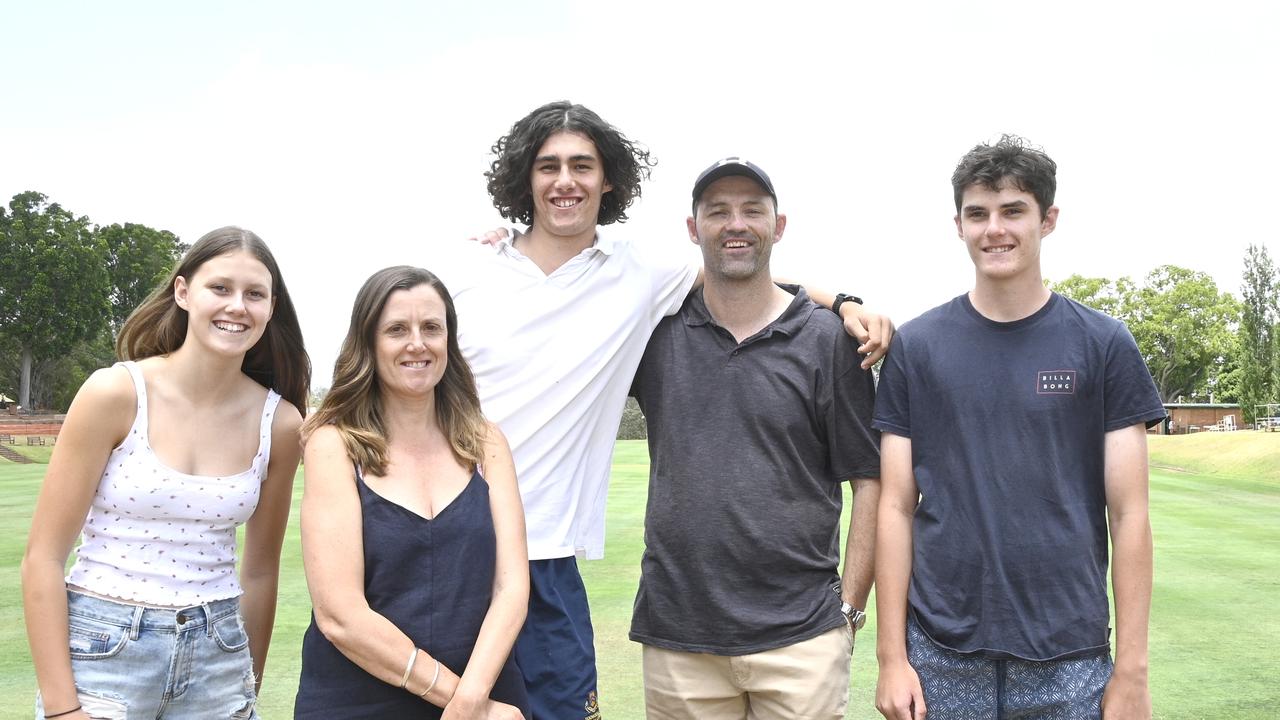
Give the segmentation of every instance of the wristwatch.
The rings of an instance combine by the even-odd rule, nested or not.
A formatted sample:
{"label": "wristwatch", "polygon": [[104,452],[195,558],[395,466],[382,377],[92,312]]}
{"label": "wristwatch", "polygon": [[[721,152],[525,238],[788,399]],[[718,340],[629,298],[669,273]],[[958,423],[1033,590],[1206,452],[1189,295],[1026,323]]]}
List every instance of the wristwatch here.
{"label": "wristwatch", "polygon": [[851,630],[855,632],[863,628],[866,621],[866,613],[862,610],[853,608],[848,602],[842,602],[840,610],[845,617],[850,626]]}
{"label": "wristwatch", "polygon": [[843,293],[840,293],[835,296],[835,299],[832,305],[832,311],[839,315],[841,306],[846,302],[853,302],[862,306],[863,301],[860,297]]}

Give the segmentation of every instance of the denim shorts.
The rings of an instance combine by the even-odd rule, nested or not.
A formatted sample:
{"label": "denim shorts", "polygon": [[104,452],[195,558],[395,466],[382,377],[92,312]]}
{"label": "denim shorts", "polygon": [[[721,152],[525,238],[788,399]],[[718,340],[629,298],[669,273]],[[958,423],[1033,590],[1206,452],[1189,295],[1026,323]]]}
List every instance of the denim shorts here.
{"label": "denim shorts", "polygon": [[[241,720],[257,719],[255,685],[247,637],[239,612],[236,597],[182,609],[151,608],[111,601],[68,590],[70,657],[80,704],[92,718],[163,718],[167,720],[227,718]],[[37,694],[35,718],[44,720],[44,708]],[[70,710],[57,706],[52,712]]]}

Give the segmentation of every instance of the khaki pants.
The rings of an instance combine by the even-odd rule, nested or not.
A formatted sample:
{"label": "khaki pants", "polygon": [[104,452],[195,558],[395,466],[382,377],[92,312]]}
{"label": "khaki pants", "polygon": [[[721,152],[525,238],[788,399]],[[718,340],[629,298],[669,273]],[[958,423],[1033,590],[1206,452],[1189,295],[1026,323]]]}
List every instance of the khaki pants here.
{"label": "khaki pants", "polygon": [[848,701],[849,673],[852,645],[851,631],[846,624],[816,637],[785,647],[743,656],[724,656],[668,650],[646,645],[643,649],[643,672],[645,691],[646,715],[650,720],[751,720],[780,719],[792,720],[843,719]]}

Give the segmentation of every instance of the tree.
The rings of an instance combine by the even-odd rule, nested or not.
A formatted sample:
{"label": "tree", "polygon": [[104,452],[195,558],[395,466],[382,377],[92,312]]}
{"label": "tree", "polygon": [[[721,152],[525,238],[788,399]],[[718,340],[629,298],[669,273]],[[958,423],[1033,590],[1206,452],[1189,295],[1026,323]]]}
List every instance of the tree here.
{"label": "tree", "polygon": [[1242,370],[1240,360],[1241,356],[1240,343],[1238,334],[1231,334],[1226,337],[1227,347],[1225,354],[1219,358],[1211,370],[1204,389],[1193,394],[1194,397],[1203,397],[1210,402],[1243,404],[1241,393],[1241,380]]}
{"label": "tree", "polygon": [[317,388],[312,388],[308,394],[308,406],[307,410],[308,414],[316,409],[320,407],[330,390],[328,386]]}
{"label": "tree", "polygon": [[110,315],[111,329],[117,333],[126,318],[151,292],[160,283],[166,280],[176,261],[187,249],[173,233],[134,223],[125,223],[96,228],[95,233],[104,242],[108,253],[107,266],[112,285],[110,297],[111,307]]}
{"label": "tree", "polygon": [[1280,320],[1280,285],[1277,281],[1277,273],[1265,246],[1249,244],[1245,255],[1242,287],[1242,311],[1238,334],[1239,351],[1239,393],[1246,422],[1254,423],[1254,408],[1256,404],[1275,402],[1280,384],[1277,374],[1277,324]]}
{"label": "tree", "polygon": [[1132,333],[1164,401],[1169,402],[1183,396],[1218,394],[1220,385],[1225,389],[1231,389],[1232,354],[1235,344],[1233,336],[1239,305],[1229,294],[1219,293],[1215,283],[1207,274],[1167,264],[1150,272],[1140,288],[1125,276],[1115,281],[1102,278],[1090,278],[1074,275],[1059,283],[1051,283],[1049,287],[1065,296],[1106,313],[1124,322]]}
{"label": "tree", "polygon": [[40,193],[30,191],[13,196],[8,214],[0,207],[0,304],[0,336],[16,348],[20,357],[19,404],[31,408],[31,368],[35,358],[52,358],[65,353],[79,342],[95,336],[105,322],[109,308],[110,281],[107,272],[105,243],[90,230],[88,217],[77,217]]}
{"label": "tree", "polygon": [[1138,344],[1163,400],[1169,402],[1205,386],[1219,360],[1230,352],[1239,310],[1238,302],[1229,294],[1219,292],[1215,282],[1205,273],[1166,264],[1150,272],[1127,305],[1128,325]]}
{"label": "tree", "polygon": [[647,424],[635,398],[628,397],[624,408],[624,412],[617,435],[617,439],[647,439]]}
{"label": "tree", "polygon": [[[15,399],[18,395],[17,390],[19,383],[20,361],[20,353],[7,342],[0,341],[0,393]],[[0,282],[0,289],[4,284]]]}
{"label": "tree", "polygon": [[1051,289],[1064,296],[1116,318],[1126,320],[1125,316],[1128,311],[1126,304],[1132,301],[1131,295],[1135,291],[1132,282],[1127,276],[1114,281],[1104,278],[1094,278],[1072,275],[1065,280],[1058,283],[1049,283]]}

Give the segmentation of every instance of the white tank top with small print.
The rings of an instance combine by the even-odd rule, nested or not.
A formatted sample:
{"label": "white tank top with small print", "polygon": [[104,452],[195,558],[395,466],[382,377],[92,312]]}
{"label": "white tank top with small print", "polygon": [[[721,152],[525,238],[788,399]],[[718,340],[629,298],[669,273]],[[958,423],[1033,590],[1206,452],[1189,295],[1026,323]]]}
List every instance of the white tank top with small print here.
{"label": "white tank top with small print", "polygon": [[133,379],[137,400],[136,418],[125,440],[112,451],[93,499],[73,565],[66,579],[68,584],[100,596],[148,605],[185,607],[239,596],[242,592],[236,571],[236,528],[250,518],[256,507],[269,462],[272,420],[280,395],[269,389],[259,424],[260,444],[249,468],[239,473],[220,477],[190,475],[174,470],[159,460],[149,443],[146,387],[141,371],[134,362],[121,362]]}

